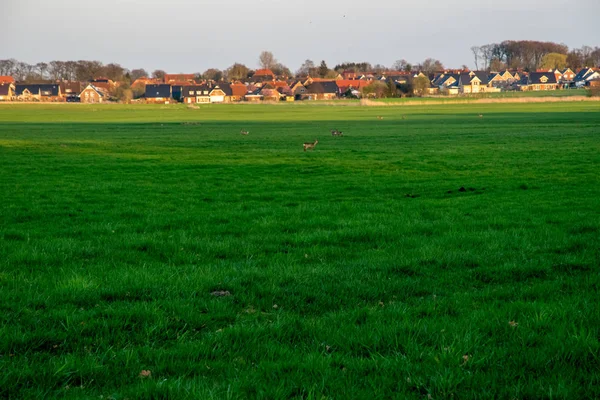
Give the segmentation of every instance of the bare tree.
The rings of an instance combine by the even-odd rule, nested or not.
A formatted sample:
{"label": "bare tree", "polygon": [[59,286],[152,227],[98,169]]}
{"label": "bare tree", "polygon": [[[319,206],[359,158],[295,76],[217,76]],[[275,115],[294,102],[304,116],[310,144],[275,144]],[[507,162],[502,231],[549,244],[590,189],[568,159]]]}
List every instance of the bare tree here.
{"label": "bare tree", "polygon": [[494,50],[493,45],[485,45],[480,47],[480,54],[482,62],[481,66],[484,70],[488,70],[492,59],[493,53]]}
{"label": "bare tree", "polygon": [[17,61],[13,59],[6,59],[4,60],[0,60],[0,75],[11,75],[14,67]]}
{"label": "bare tree", "polygon": [[138,69],[133,69],[130,73],[131,80],[134,81],[140,78],[147,77],[148,77],[148,74],[146,70],[142,68]]}
{"label": "bare tree", "polygon": [[393,65],[392,66],[392,70],[398,71],[402,71],[406,70],[407,65],[409,65],[407,61],[405,59],[402,59],[395,61]]}
{"label": "bare tree", "polygon": [[438,60],[436,60],[431,58],[427,58],[421,65],[420,67],[421,71],[427,75],[434,73],[434,72],[443,70],[444,68],[443,64]]}
{"label": "bare tree", "polygon": [[224,75],[222,71],[218,69],[214,68],[210,68],[203,73],[203,77],[206,79],[216,81],[220,81],[223,77]]}
{"label": "bare tree", "polygon": [[259,65],[264,69],[272,69],[277,63],[277,61],[272,53],[268,51],[262,51],[259,57]]}
{"label": "bare tree", "polygon": [[478,70],[479,68],[479,61],[481,50],[482,49],[478,46],[473,46],[472,45],[471,50],[474,56],[475,69]]}
{"label": "bare tree", "polygon": [[154,70],[152,74],[152,78],[157,79],[164,79],[166,72],[162,70]]}
{"label": "bare tree", "polygon": [[311,75],[313,74],[313,70],[315,70],[315,65],[313,61],[309,59],[307,59],[301,66],[297,71],[297,75]]}
{"label": "bare tree", "polygon": [[35,66],[38,73],[39,79],[45,79],[45,75],[48,68],[48,64],[43,62],[40,62],[35,65]]}

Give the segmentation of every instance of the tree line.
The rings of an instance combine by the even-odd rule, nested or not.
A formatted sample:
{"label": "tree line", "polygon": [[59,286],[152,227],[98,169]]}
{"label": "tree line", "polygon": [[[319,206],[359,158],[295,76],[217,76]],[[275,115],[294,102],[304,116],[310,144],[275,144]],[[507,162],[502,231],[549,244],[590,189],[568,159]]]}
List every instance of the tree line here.
{"label": "tree line", "polygon": [[[506,68],[515,69],[520,68],[530,71],[538,69],[562,68],[569,67],[575,70],[585,66],[600,66],[600,47],[585,46],[570,50],[566,45],[549,42],[508,40],[503,42],[471,47],[476,70],[499,71]],[[104,64],[96,60],[62,61],[58,60],[30,64],[13,59],[0,60],[0,75],[9,75],[21,82],[52,81],[90,81],[101,76],[123,84],[129,84],[139,78],[144,77],[162,79],[166,72],[159,69],[150,73],[143,68],[129,70],[117,63]],[[307,58],[294,74],[287,66],[277,60],[271,51],[262,51],[258,58],[258,68],[271,70],[275,75],[283,77],[306,76],[332,78],[343,72],[350,71],[357,73],[381,73],[391,71],[402,71],[409,72],[417,70],[429,74],[445,69],[440,60],[428,58],[421,62],[413,64],[403,59],[397,60],[389,68],[379,64],[372,64],[368,62],[344,62],[330,68],[324,59],[319,64]],[[197,80],[244,80],[250,78],[255,71],[242,63],[237,62],[225,69],[211,68],[194,74]],[[465,64],[462,69],[468,69]]]}
{"label": "tree line", "polygon": [[585,66],[595,67],[600,65],[600,47],[583,46],[575,49],[569,50],[568,46],[551,42],[530,41],[524,40],[518,41],[509,40],[499,43],[495,43],[471,47],[474,59],[475,69],[498,71],[508,68],[513,69],[523,69],[529,71],[534,71],[538,69],[565,68],[579,69]]}

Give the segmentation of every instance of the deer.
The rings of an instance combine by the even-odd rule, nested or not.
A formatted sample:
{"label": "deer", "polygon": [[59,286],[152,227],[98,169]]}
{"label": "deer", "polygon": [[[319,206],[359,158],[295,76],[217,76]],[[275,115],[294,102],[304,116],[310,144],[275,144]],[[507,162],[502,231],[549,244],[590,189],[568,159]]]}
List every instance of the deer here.
{"label": "deer", "polygon": [[385,118],[382,116],[377,116],[377,119],[382,120]]}
{"label": "deer", "polygon": [[307,142],[303,144],[303,148],[306,153],[307,149],[314,150],[314,149],[318,142],[317,138],[314,143],[308,142]]}
{"label": "deer", "polygon": [[332,136],[343,136],[343,132],[336,129],[335,129],[331,131]]}
{"label": "deer", "polygon": [[479,118],[483,118],[483,114],[479,114]]}
{"label": "deer", "polygon": [[242,129],[240,132],[242,135],[247,135],[250,133],[247,131]]}

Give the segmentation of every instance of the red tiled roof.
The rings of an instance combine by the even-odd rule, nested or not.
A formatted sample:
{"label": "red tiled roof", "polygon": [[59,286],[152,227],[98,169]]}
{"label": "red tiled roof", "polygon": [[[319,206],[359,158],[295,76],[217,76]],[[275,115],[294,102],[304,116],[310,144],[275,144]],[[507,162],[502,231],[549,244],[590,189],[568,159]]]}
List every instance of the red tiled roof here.
{"label": "red tiled roof", "polygon": [[248,88],[243,84],[231,84],[230,86],[232,91],[232,95],[235,96],[244,96],[247,94],[248,90]]}
{"label": "red tiled roof", "polygon": [[11,76],[0,76],[0,84],[5,83],[15,83],[15,79]]}
{"label": "red tiled roof", "polygon": [[188,83],[195,80],[195,75],[193,74],[165,74],[164,77],[164,83],[169,83],[175,81],[183,81]]}
{"label": "red tiled roof", "polygon": [[372,83],[371,81],[359,80],[337,80],[336,82],[339,87],[351,87],[357,89],[359,89],[367,86],[371,84]]}
{"label": "red tiled roof", "polygon": [[267,75],[271,76],[275,76],[275,74],[269,69],[260,69],[255,72],[254,76],[263,76]]}

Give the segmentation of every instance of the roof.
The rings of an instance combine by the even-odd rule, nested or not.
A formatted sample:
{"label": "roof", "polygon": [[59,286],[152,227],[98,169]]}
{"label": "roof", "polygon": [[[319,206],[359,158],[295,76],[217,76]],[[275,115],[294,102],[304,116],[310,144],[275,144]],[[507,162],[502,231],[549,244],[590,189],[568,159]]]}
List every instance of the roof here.
{"label": "roof", "polygon": [[314,82],[306,86],[307,93],[314,94],[335,93],[335,94],[339,93],[339,89],[338,84],[334,81],[329,82]]}
{"label": "roof", "polygon": [[213,90],[218,89],[222,90],[225,94],[227,96],[231,96],[232,94],[231,84],[222,82],[220,83],[219,83],[212,88]]}
{"label": "roof", "polygon": [[150,84],[146,85],[145,92],[145,98],[171,98],[171,85],[167,84]]}
{"label": "roof", "polygon": [[245,84],[231,84],[230,87],[231,87],[232,95],[235,96],[244,96],[247,94],[248,90]]}
{"label": "roof", "polygon": [[92,84],[88,84],[78,95],[80,96],[85,90],[90,89],[94,90],[99,96],[103,97],[106,95],[104,91],[97,88]]}
{"label": "roof", "polygon": [[336,85],[339,87],[351,87],[355,89],[359,89],[369,85],[371,84],[371,82],[363,80],[353,80],[349,79],[351,80],[339,80],[335,81]]}
{"label": "roof", "polygon": [[260,69],[256,71],[253,76],[263,76],[267,75],[274,76],[276,75],[269,69]]}
{"label": "roof", "polygon": [[174,82],[181,81],[188,83],[195,80],[195,75],[193,74],[165,74],[163,79],[165,84],[166,83],[170,83]]}
{"label": "roof", "polygon": [[5,83],[15,83],[15,79],[11,76],[0,76],[0,84]]}
{"label": "roof", "polygon": [[79,94],[82,90],[82,86],[81,82],[60,82],[60,87],[63,94],[73,93],[74,94]]}
{"label": "roof", "polygon": [[1,84],[0,85],[0,96],[8,96],[10,91],[11,85],[10,83],[3,83]]}
{"label": "roof", "polygon": [[575,75],[574,80],[577,81],[585,79],[586,76],[594,72],[592,68],[583,68]]}
{"label": "roof", "polygon": [[[553,72],[533,72],[529,74],[528,80],[528,84],[555,84],[557,83],[556,76]],[[542,80],[543,76],[544,77],[548,78],[546,82],[542,82]]]}
{"label": "roof", "polygon": [[59,96],[60,90],[60,86],[57,84],[16,84],[15,87],[15,94],[18,96],[23,94],[26,89],[32,94],[44,96]]}

